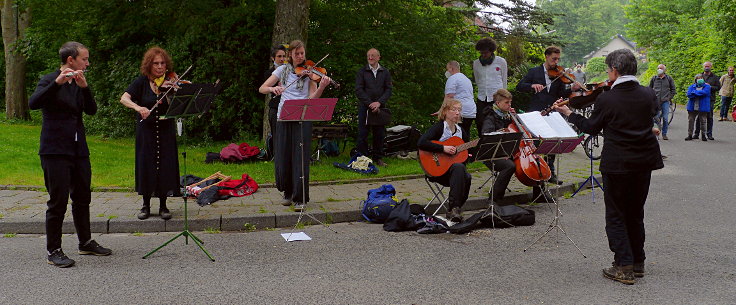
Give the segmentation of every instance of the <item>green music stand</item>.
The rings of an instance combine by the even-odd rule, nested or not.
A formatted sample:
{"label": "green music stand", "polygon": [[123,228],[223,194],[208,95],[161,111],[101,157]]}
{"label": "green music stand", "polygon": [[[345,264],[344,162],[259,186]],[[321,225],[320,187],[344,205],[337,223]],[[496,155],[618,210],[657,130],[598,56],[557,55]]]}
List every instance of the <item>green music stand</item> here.
{"label": "green music stand", "polygon": [[[184,152],[182,152],[185,176],[187,175],[186,158],[186,134],[184,133],[183,122],[185,117],[200,116],[209,110],[211,103],[219,91],[220,87],[219,80],[213,84],[190,84],[182,86],[171,100],[167,113],[158,119],[176,119],[179,136],[183,137],[184,145]],[[195,244],[205,253],[210,260],[214,262],[215,260],[203,246],[204,242],[190,231],[188,225],[188,197],[189,193],[185,186],[183,195],[184,203],[184,230],[141,258],[145,259],[178,238],[184,236],[187,246],[190,237]]]}

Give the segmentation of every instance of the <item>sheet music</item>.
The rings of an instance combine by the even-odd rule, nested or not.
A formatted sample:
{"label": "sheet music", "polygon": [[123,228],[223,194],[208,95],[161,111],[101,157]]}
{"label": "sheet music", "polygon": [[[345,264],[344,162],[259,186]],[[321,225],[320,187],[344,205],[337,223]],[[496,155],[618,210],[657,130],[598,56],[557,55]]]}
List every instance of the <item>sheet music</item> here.
{"label": "sheet music", "polygon": [[529,131],[537,137],[546,138],[557,138],[578,137],[577,133],[571,128],[560,114],[556,112],[551,113],[549,116],[542,116],[540,112],[536,111],[520,114],[518,115],[520,119]]}

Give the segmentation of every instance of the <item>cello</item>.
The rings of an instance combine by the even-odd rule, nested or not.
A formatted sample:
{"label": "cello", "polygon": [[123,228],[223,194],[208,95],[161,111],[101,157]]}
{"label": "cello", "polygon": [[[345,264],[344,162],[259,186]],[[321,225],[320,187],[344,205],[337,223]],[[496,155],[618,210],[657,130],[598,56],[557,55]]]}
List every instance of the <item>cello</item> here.
{"label": "cello", "polygon": [[510,111],[513,122],[509,124],[508,129],[513,132],[522,132],[523,138],[520,142],[518,151],[514,156],[514,162],[516,166],[515,174],[518,180],[523,184],[527,186],[537,186],[539,182],[549,180],[552,173],[546,161],[538,155],[533,154],[536,148],[532,141],[531,133],[521,124],[515,111],[512,108]]}

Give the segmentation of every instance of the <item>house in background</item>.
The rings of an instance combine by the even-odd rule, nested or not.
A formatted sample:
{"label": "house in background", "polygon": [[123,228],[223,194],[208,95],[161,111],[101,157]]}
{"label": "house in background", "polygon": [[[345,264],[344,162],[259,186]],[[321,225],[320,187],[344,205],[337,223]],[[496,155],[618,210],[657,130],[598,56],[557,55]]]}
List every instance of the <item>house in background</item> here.
{"label": "house in background", "polygon": [[637,47],[635,43],[624,38],[622,34],[618,34],[613,36],[609,42],[605,45],[590,53],[582,59],[586,62],[592,58],[606,56],[611,52],[618,49],[630,49],[640,61],[645,61],[646,56],[642,54],[642,49]]}

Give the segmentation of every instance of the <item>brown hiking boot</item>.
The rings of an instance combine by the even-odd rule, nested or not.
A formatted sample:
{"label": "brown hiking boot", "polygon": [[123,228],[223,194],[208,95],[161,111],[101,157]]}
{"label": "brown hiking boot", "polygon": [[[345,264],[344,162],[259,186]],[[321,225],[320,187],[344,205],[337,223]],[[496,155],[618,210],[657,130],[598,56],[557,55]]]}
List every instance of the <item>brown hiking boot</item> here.
{"label": "brown hiking boot", "polygon": [[613,266],[609,268],[606,268],[602,270],[604,277],[629,285],[633,285],[636,281],[633,271],[633,265],[628,265],[626,266]]}
{"label": "brown hiking boot", "polygon": [[641,263],[634,263],[633,268],[633,272],[634,276],[640,278],[644,277],[645,271],[644,263],[643,262]]}

